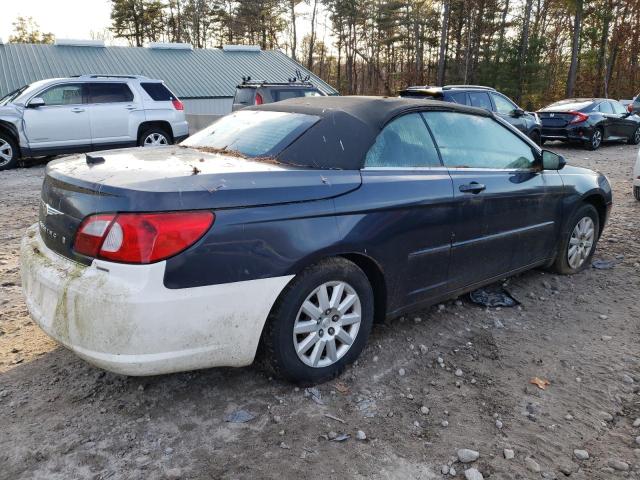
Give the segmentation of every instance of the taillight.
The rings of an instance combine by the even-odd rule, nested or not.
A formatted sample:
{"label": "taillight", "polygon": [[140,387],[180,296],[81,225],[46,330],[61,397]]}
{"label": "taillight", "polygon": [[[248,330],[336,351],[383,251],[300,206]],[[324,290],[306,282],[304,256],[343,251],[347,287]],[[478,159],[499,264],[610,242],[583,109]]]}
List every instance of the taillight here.
{"label": "taillight", "polygon": [[181,111],[185,110],[184,109],[184,104],[178,99],[177,98],[173,98],[172,101],[172,103],[175,109]]}
{"label": "taillight", "polygon": [[630,103],[627,107],[627,111],[630,113],[633,113],[633,103]]}
{"label": "taillight", "polygon": [[262,105],[263,103],[263,98],[260,93],[256,93],[255,100],[255,105]]}
{"label": "taillight", "polygon": [[569,121],[570,124],[574,124],[581,123],[585,121],[589,118],[589,116],[581,112],[574,112],[572,111],[567,113],[571,114],[575,116]]}
{"label": "taillight", "polygon": [[143,264],[156,262],[173,256],[190,247],[202,237],[214,222],[215,216],[212,212],[198,211],[189,212],[100,214],[89,216],[80,225],[74,241],[74,251],[85,256],[126,263]]}

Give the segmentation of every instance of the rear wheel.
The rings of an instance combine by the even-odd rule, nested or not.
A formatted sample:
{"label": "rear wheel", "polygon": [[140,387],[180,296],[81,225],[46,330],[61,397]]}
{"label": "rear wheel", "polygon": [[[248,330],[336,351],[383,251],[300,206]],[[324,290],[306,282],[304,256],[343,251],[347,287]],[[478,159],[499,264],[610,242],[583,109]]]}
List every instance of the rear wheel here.
{"label": "rear wheel", "polygon": [[0,132],[0,170],[8,170],[16,167],[19,159],[18,150],[18,146],[14,139],[10,135]]}
{"label": "rear wheel", "polygon": [[595,250],[599,234],[599,218],[598,213],[594,207],[589,204],[585,204],[578,209],[571,218],[568,225],[567,233],[563,234],[559,245],[556,259],[552,269],[561,274],[571,274],[579,272],[588,266]]}
{"label": "rear wheel", "polygon": [[634,196],[636,200],[640,201],[640,186],[635,186],[633,189]]}
{"label": "rear wheel", "polygon": [[142,131],[142,132],[138,140],[138,146],[147,147],[164,146],[169,145],[173,143],[172,138],[164,129],[157,127],[151,127]]}
{"label": "rear wheel", "polygon": [[269,316],[263,337],[263,345],[269,365],[275,373],[295,383],[314,384],[329,380],[340,374],[346,366],[358,358],[366,343],[373,323],[373,295],[371,286],[364,272],[353,263],[341,258],[333,258],[311,266],[295,277],[283,292]]}
{"label": "rear wheel", "polygon": [[629,137],[628,142],[628,144],[635,145],[639,144],[640,142],[640,125],[635,131],[633,135]]}
{"label": "rear wheel", "polygon": [[603,133],[602,129],[598,127],[598,128],[595,129],[587,143],[587,148],[590,150],[596,150],[601,146],[603,138]]}

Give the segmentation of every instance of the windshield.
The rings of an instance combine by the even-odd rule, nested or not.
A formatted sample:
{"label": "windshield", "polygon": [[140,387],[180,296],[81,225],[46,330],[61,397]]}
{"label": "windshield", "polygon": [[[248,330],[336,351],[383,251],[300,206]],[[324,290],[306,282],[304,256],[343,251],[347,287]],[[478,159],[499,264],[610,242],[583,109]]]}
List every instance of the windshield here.
{"label": "windshield", "polygon": [[0,99],[0,106],[2,106],[6,105],[11,102],[25,91],[30,85],[26,85],[18,89],[11,92]]}
{"label": "windshield", "polygon": [[273,157],[277,155],[320,119],[316,116],[293,113],[251,110],[243,110],[227,115],[208,127],[185,140],[181,145],[198,149],[237,153],[249,157]]}

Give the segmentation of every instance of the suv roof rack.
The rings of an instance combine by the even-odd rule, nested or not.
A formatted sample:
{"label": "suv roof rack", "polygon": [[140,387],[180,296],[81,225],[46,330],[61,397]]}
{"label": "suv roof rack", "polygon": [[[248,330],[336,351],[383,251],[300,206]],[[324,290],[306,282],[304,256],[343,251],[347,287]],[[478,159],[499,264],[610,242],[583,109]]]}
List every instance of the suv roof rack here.
{"label": "suv roof rack", "polygon": [[471,89],[486,90],[495,91],[495,88],[485,86],[477,85],[447,85],[442,87],[443,90],[447,90],[460,88]]}
{"label": "suv roof rack", "polygon": [[262,86],[266,85],[283,86],[309,86],[313,87],[314,85],[309,81],[310,75],[303,76],[299,69],[295,69],[295,76],[288,79],[288,82],[271,82],[264,80],[252,80],[250,76],[242,76],[242,84],[238,86]]}
{"label": "suv roof rack", "polygon": [[84,78],[88,79],[93,78],[117,78],[138,79],[145,79],[148,77],[141,75],[129,75],[107,74],[84,74],[82,75],[73,75],[72,78]]}

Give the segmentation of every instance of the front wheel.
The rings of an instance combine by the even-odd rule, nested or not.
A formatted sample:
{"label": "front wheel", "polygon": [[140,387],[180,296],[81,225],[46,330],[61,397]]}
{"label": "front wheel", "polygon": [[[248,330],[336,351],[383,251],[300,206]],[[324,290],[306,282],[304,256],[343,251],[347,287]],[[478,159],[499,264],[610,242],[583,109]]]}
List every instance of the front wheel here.
{"label": "front wheel", "polygon": [[636,145],[640,143],[640,125],[635,131],[633,135],[628,139],[628,144],[632,145]]}
{"label": "front wheel", "polygon": [[599,218],[598,213],[594,207],[588,203],[579,208],[571,218],[569,222],[567,232],[562,236],[553,268],[557,273],[564,274],[571,274],[579,272],[588,266],[595,250],[599,235]]}
{"label": "front wheel", "polygon": [[12,137],[4,133],[0,132],[0,171],[15,168],[18,162],[19,156],[18,146]]}
{"label": "front wheel", "polygon": [[601,146],[603,138],[603,132],[601,128],[596,128],[592,134],[589,140],[588,139],[587,148],[590,150],[596,150]]}
{"label": "front wheel", "polygon": [[303,270],[284,290],[269,316],[263,337],[263,345],[269,365],[275,373],[293,382],[303,384],[316,384],[332,379],[341,373],[347,365],[357,359],[366,344],[373,322],[373,294],[371,286],[364,272],[349,260],[334,257]]}

